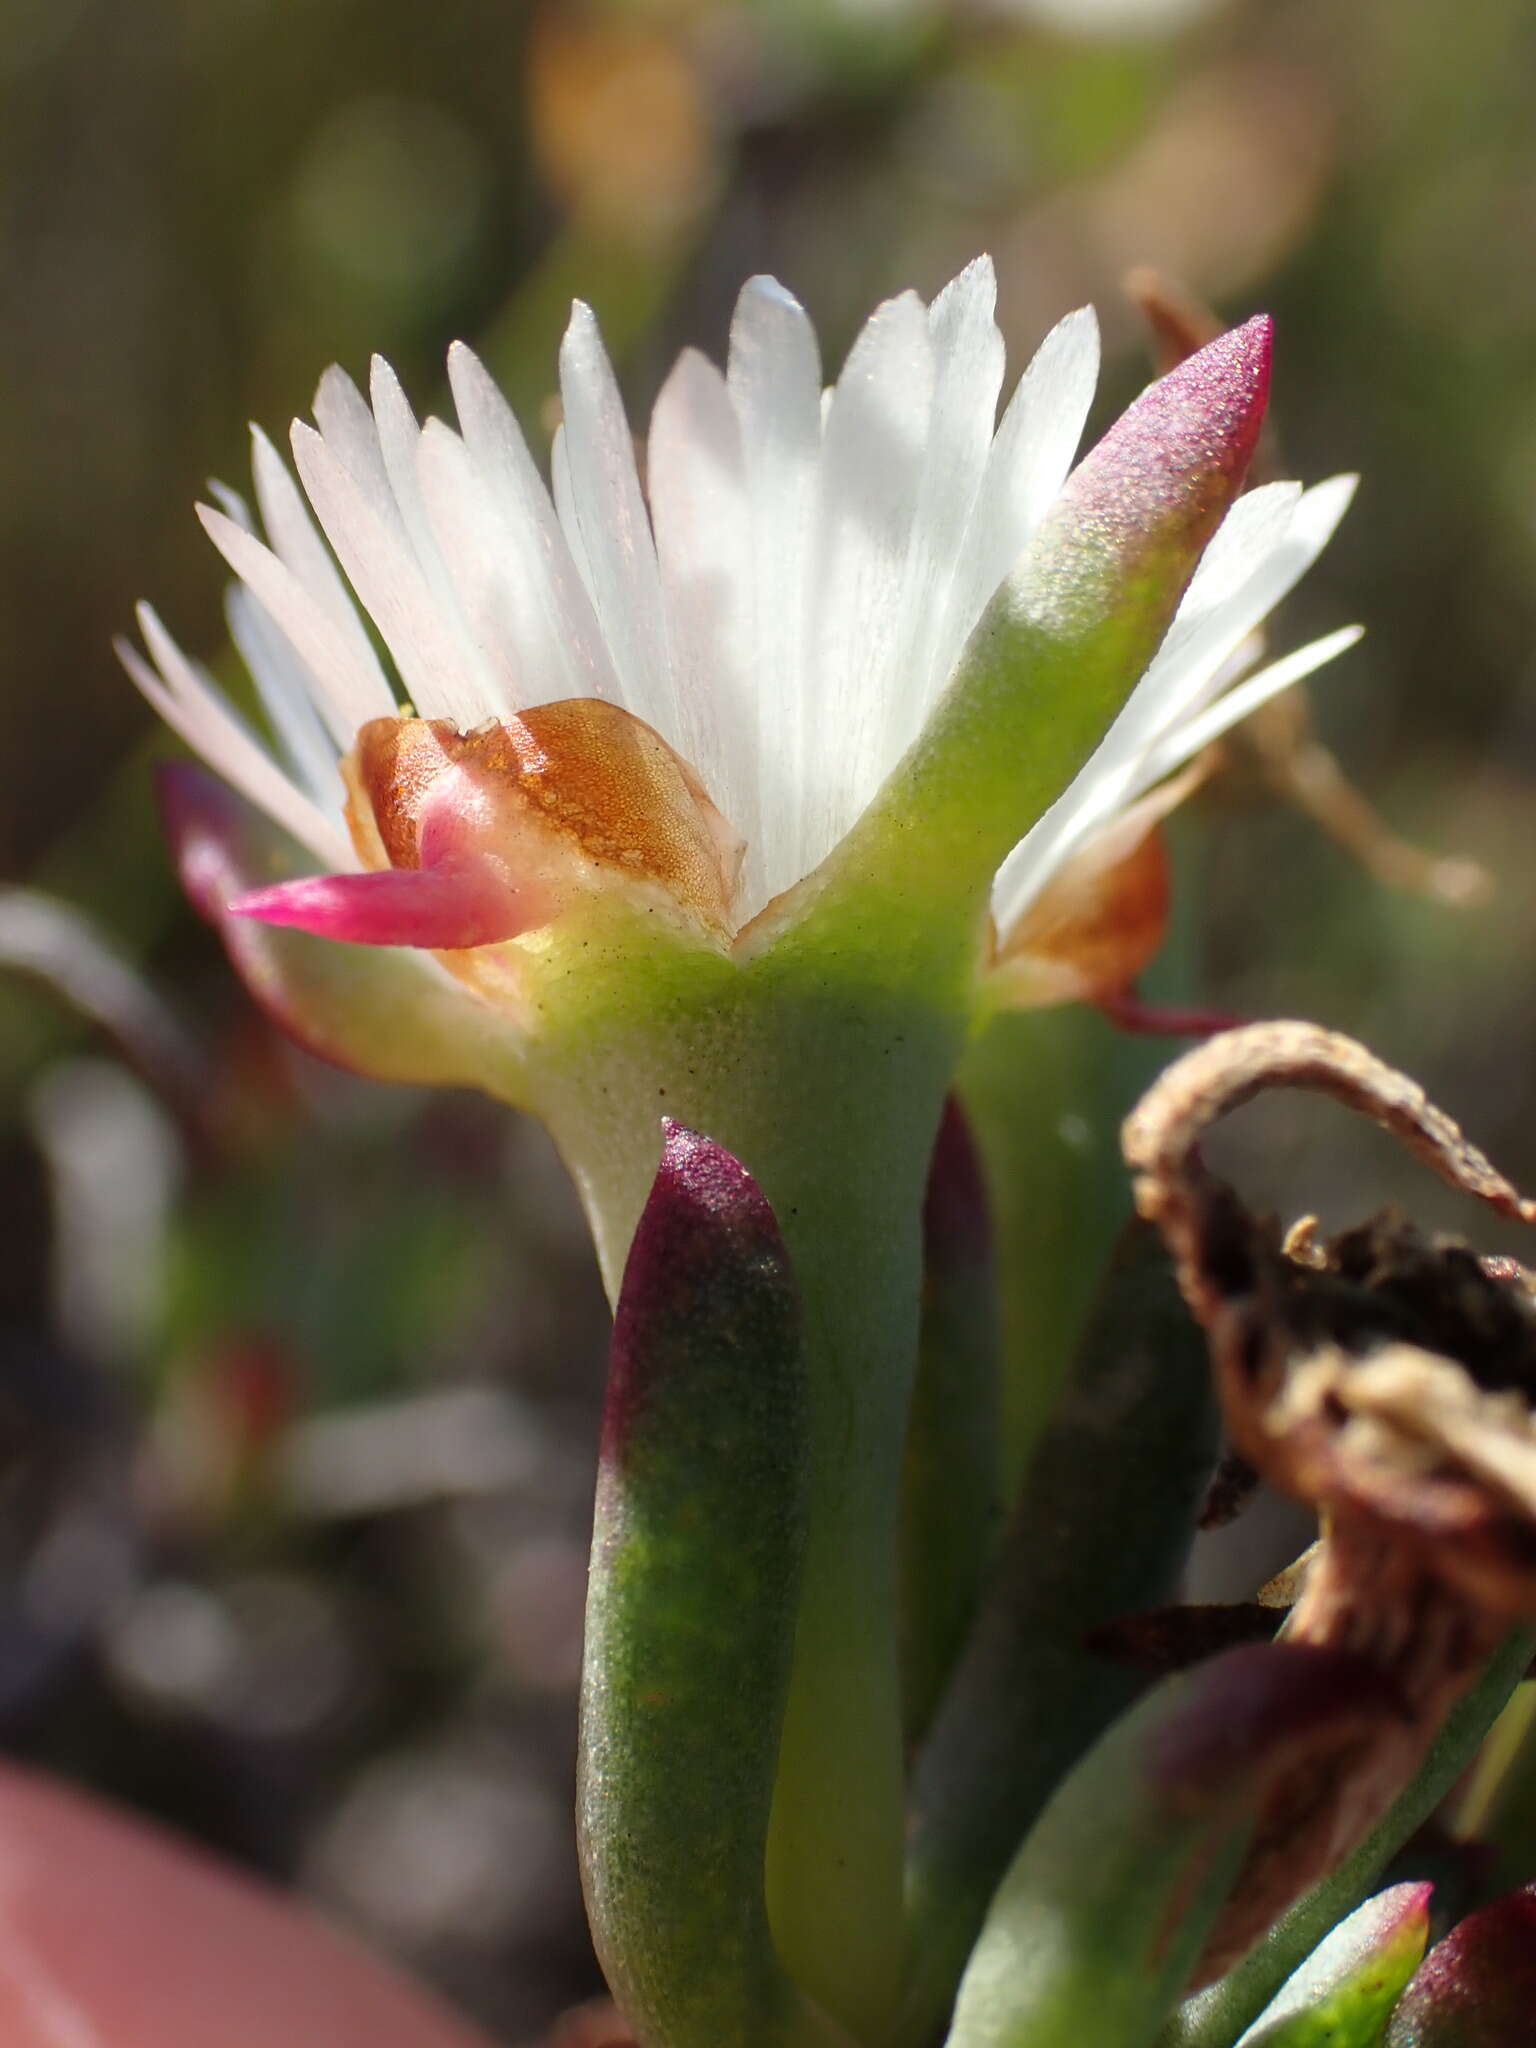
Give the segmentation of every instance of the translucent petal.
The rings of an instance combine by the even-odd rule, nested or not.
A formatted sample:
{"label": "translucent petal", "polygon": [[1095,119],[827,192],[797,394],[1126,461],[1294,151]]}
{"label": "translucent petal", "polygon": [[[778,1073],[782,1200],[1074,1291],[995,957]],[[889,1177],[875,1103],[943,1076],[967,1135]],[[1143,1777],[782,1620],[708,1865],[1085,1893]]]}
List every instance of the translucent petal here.
{"label": "translucent petal", "polygon": [[1135,778],[1139,787],[1147,787],[1257,710],[1261,705],[1346,651],[1363,637],[1363,628],[1354,624],[1313,641],[1260,670],[1166,734],[1146,756]]}
{"label": "translucent petal", "polygon": [[321,694],[307,668],[247,586],[236,581],[226,588],[225,611],[231,636],[256,685],[269,722],[296,780],[327,815],[341,816],[345,797],[336,748],[317,711]]}
{"label": "translucent petal", "polygon": [[160,716],[215,770],[329,866],[348,870],[358,865],[345,832],[292,783],[227,702],[185,657],[151,607],[142,604],[136,613],[147,646],[160,672],[156,674],[129,643],[119,639],[115,649],[133,681]]}
{"label": "translucent petal", "polygon": [[[370,389],[380,448],[395,505],[408,542],[429,591],[460,640],[472,639],[459,608],[454,582],[446,566],[424,502],[418,464],[421,429],[396,373],[383,357],[372,358]],[[497,687],[497,665],[487,665],[480,678],[499,710],[511,708]]]}
{"label": "translucent petal", "polygon": [[349,748],[358,728],[372,717],[395,715],[399,707],[370,648],[366,662],[350,640],[287,565],[242,527],[212,508],[198,507],[198,515],[207,533],[234,572],[248,585],[325,690],[320,709],[341,749]]}
{"label": "translucent petal", "polygon": [[680,745],[680,709],[669,661],[655,549],[638,479],[633,441],[614,375],[590,308],[577,302],[562,345],[560,372],[572,512],[582,540],[595,608],[614,663],[624,707],[654,726],[671,744]]}
{"label": "translucent petal", "polygon": [[[596,607],[593,573],[588,559],[575,504],[566,434],[562,424],[556,427],[551,446],[551,482],[552,498],[563,537],[595,617]],[[616,694],[612,701],[620,701]]]}
{"label": "translucent petal", "polygon": [[812,555],[819,503],[821,440],[821,366],[814,328],[800,304],[774,280],[762,276],[749,281],[738,298],[731,330],[726,384],[739,422],[747,493],[753,591],[749,627],[755,703],[759,845],[749,845],[742,908],[748,916],[770,894],[797,879],[805,791],[799,769],[815,672],[808,634]]}
{"label": "translucent petal", "polygon": [[1162,739],[1119,769],[1105,772],[1096,753],[1073,783],[1006,859],[993,886],[993,913],[1000,928],[1012,928],[1059,866],[1122,807],[1135,799],[1269,699],[1339,655],[1360,637],[1361,628],[1351,626],[1324,637],[1265,668],[1198,714],[1175,725]]}
{"label": "translucent petal", "polygon": [[398,517],[381,516],[375,491],[361,484],[323,437],[299,422],[292,429],[295,459],[311,503],[356,592],[393,656],[408,694],[422,716],[450,718],[467,730],[502,709],[476,654],[432,594]]}
{"label": "translucent petal", "polygon": [[1107,733],[1097,757],[1103,769],[1127,761],[1179,717],[1269,608],[1267,601],[1255,616],[1250,599],[1288,536],[1302,495],[1298,484],[1280,482],[1250,492],[1237,501],[1210,541],[1158,652]]}
{"label": "translucent petal", "polygon": [[594,694],[617,702],[617,682],[592,606],[550,498],[510,407],[479,360],[461,343],[449,349],[449,374],[464,440],[478,476],[491,501],[511,609],[518,621],[519,643],[530,676],[547,678],[546,697]]}
{"label": "translucent petal", "polygon": [[997,431],[965,535],[944,630],[935,649],[935,666],[945,682],[956,666],[967,639],[1066,480],[1091,405],[1099,368],[1099,334],[1095,314],[1086,307],[1066,317],[1048,334],[1020,380]]}
{"label": "translucent petal", "polygon": [[371,643],[342,578],[313,521],[287,465],[261,428],[251,427],[253,477],[264,531],[270,547],[296,578],[350,646],[358,662],[376,669],[378,665]]}
{"label": "translucent petal", "polygon": [[879,307],[855,342],[831,398],[823,437],[821,498],[813,562],[811,642],[816,667],[801,726],[799,770],[807,797],[795,874],[805,874],[823,858],[868,802],[886,772],[886,708],[899,661],[904,579],[931,418],[934,366],[926,307],[910,292]]}
{"label": "translucent petal", "polygon": [[1146,695],[1135,737],[1158,733],[1211,699],[1234,652],[1305,574],[1335,530],[1354,493],[1355,478],[1341,476],[1303,493],[1294,486],[1269,485],[1240,499],[1213,540],[1169,632],[1136,695]]}
{"label": "translucent petal", "polygon": [[751,658],[751,542],[740,428],[721,373],[694,350],[684,351],[657,399],[648,440],[649,492],[670,645],[676,674],[681,715],[676,745],[697,771],[713,801],[751,848],[761,843],[756,770],[757,724]]}
{"label": "translucent petal", "polygon": [[1004,369],[1004,343],[994,318],[996,287],[991,259],[983,257],[974,262],[935,299],[928,316],[934,356],[934,387],[925,461],[909,544],[898,652],[888,695],[884,768],[890,768],[914,739],[948,672],[942,669],[945,621],[954,593],[969,521],[989,457]]}

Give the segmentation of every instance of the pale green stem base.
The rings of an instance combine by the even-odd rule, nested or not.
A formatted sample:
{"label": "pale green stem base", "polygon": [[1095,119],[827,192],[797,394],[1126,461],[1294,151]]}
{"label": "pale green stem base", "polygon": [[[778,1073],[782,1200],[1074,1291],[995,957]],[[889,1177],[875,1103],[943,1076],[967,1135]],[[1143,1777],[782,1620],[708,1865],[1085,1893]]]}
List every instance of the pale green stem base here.
{"label": "pale green stem base", "polygon": [[572,1013],[533,1070],[535,1098],[575,1176],[592,1221],[610,1295],[616,1294],[630,1237],[656,1167],[665,1115],[725,1144],[755,1176],[774,1207],[800,1291],[811,1399],[814,1457],[804,1585],[770,1841],[767,1893],[774,1935],[790,1974],[853,2033],[872,2043],[887,2035],[902,1992],[903,1767],[896,1625],[897,1526],[906,1417],[914,1365],[921,1270],[920,1207],[932,1140],[958,1044],[952,1021],[870,989],[831,992],[758,963],[757,973],[697,958],[666,1006],[649,989],[645,1016],[616,1004]]}

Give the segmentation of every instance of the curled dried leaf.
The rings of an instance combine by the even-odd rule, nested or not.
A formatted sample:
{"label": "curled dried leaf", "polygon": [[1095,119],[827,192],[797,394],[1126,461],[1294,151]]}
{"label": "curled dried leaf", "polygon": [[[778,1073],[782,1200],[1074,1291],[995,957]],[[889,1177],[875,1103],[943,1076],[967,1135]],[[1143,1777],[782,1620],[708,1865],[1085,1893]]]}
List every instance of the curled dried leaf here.
{"label": "curled dried leaf", "polygon": [[1421,1760],[1440,1723],[1513,1624],[1536,1616],[1536,1312],[1527,1275],[1386,1216],[1324,1240],[1312,1218],[1283,1236],[1274,1220],[1256,1218],[1202,1160],[1201,1137],[1232,1109],[1275,1086],[1320,1090],[1390,1131],[1446,1180],[1509,1217],[1536,1222],[1536,1205],[1520,1195],[1416,1085],[1350,1040],[1303,1023],[1250,1026],[1208,1042],[1170,1068],[1127,1122],[1123,1138],[1141,1212],[1157,1224],[1173,1254],[1184,1294],[1204,1330],[1232,1444],[1266,1480],[1317,1510],[1324,1534],[1297,1585],[1286,1638],[1366,1656],[1391,1680],[1403,1703],[1356,1752],[1277,1790],[1203,1970],[1206,1975],[1240,1953],[1282,1907],[1361,1839]]}

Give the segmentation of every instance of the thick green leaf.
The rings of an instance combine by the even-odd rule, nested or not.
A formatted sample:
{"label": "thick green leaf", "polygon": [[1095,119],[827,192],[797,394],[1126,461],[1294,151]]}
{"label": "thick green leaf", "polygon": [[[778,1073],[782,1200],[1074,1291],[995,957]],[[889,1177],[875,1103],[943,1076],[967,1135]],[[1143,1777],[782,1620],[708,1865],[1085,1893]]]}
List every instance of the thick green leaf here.
{"label": "thick green leaf", "polygon": [[780,1969],[768,1926],[764,1876],[769,1820],[794,1638],[808,1495],[807,1403],[794,1286],[773,1213],[750,1177],[723,1148],[669,1124],[660,1171],[636,1235],[617,1309],[600,1460],[582,1697],[579,1826],[589,1917],[609,1982],[645,2048],[754,2048],[830,2037]]}

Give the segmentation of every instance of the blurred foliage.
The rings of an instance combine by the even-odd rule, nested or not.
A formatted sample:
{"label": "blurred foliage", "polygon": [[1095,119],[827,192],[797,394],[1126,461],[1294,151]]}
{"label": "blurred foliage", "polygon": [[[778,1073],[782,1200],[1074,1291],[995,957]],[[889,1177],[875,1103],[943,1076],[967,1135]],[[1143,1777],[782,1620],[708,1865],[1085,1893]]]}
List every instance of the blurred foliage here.
{"label": "blurred foliage", "polygon": [[[684,341],[719,351],[738,282],[773,269],[809,303],[834,362],[869,303],[909,282],[931,292],[980,247],[993,250],[1014,365],[1065,308],[1094,299],[1111,343],[1104,412],[1144,374],[1144,347],[1118,281],[1131,263],[1155,263],[1235,318],[1265,303],[1279,316],[1278,420],[1296,474],[1362,469],[1362,500],[1285,624],[1291,638],[1360,617],[1370,638],[1318,687],[1319,726],[1398,829],[1482,860],[1500,880],[1492,906],[1459,912],[1374,887],[1298,817],[1230,777],[1180,826],[1181,938],[1161,972],[1169,998],[1324,1018],[1416,1073],[1527,1186],[1535,1182],[1536,865],[1531,858],[1536,756],[1536,286],[1527,253],[1536,194],[1536,16],[1518,0],[1445,10],[1420,0],[575,0],[541,7],[476,0],[7,0],[0,17],[0,631],[9,744],[0,754],[0,873],[87,913],[163,999],[195,1062],[189,1105],[109,1018],[90,1023],[36,971],[0,973],[0,1546],[0,1739],[125,1794],[330,1901],[519,2040],[592,1987],[568,1837],[570,1710],[604,1319],[578,1217],[543,1141],[486,1104],[362,1088],[273,1043],[174,891],[151,814],[147,761],[168,747],[107,652],[145,591],[191,646],[218,657],[220,576],[189,512],[209,468],[239,484],[247,417],[280,428],[332,358],[359,372],[377,347],[431,403],[452,336],[475,340],[534,429],[548,431],[557,339],[573,293],[595,303],[632,398],[643,408]],[[1049,1020],[1049,1141],[1086,1156],[1114,1126],[1144,1068]],[[1305,1154],[1333,1142],[1326,1111],[1262,1108],[1228,1146],[1255,1199],[1287,1207]],[[1340,1220],[1400,1191],[1429,1222],[1461,1219],[1384,1151],[1338,1146],[1332,1181]],[[1051,1185],[1041,1185],[1040,1243],[1080,1299]]]}

